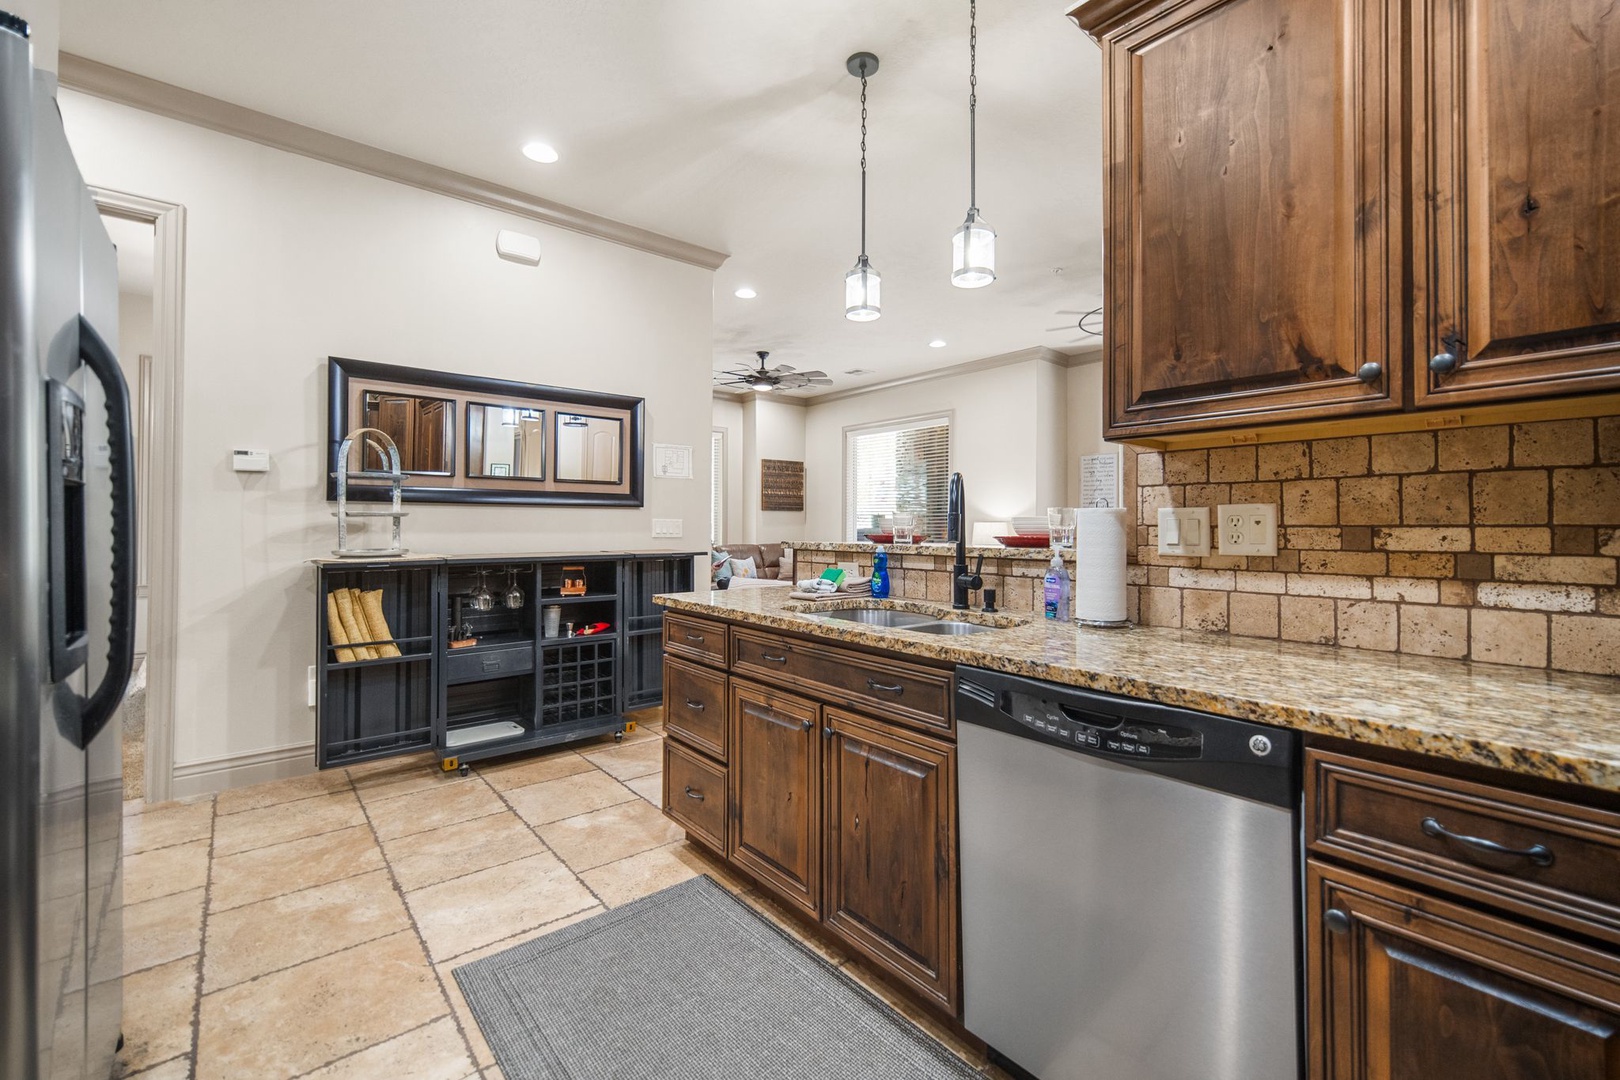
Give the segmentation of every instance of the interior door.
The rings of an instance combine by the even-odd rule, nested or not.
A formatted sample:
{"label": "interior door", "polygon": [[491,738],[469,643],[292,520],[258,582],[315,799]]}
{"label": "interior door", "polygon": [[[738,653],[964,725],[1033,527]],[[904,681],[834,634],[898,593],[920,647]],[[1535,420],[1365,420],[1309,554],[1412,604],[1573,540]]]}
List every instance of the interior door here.
{"label": "interior door", "polygon": [[821,911],[821,808],[819,707],[812,702],[741,681],[732,682],[728,711],[731,728],[729,783],[731,821],[727,857],[773,888],[782,898],[815,916]]}
{"label": "interior door", "polygon": [[1620,41],[1611,0],[1428,0],[1415,5],[1414,68],[1420,100],[1413,183],[1427,196],[1413,205],[1429,209],[1414,218],[1417,360],[1416,401],[1423,406],[1620,388]]}
{"label": "interior door", "polygon": [[1389,164],[1400,145],[1397,119],[1386,106],[1400,69],[1388,0],[1196,0],[1159,8],[1102,41],[1109,108],[1106,118],[1106,276],[1110,302],[1105,312],[1110,436],[1400,408],[1403,317],[1390,310],[1405,266],[1392,216]]}

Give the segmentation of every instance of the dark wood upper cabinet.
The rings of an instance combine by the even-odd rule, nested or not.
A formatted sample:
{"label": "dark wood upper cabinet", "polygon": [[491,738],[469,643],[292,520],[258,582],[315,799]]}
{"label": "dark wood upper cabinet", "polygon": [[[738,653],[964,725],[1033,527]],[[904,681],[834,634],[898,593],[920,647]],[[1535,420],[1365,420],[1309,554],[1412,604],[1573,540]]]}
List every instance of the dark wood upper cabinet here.
{"label": "dark wood upper cabinet", "polygon": [[1094,0],[1075,10],[1074,18],[1102,44],[1105,88],[1105,252],[1108,435],[1117,438],[1401,407],[1403,314],[1389,309],[1403,274],[1399,229],[1390,227],[1390,162],[1401,136],[1389,99],[1399,71],[1387,0],[1198,0],[1170,5]]}
{"label": "dark wood upper cabinet", "polygon": [[1414,201],[1415,305],[1413,324],[1416,401],[1428,406],[1620,388],[1620,34],[1611,0],[1422,0],[1413,3],[1414,185],[1426,197]]}
{"label": "dark wood upper cabinet", "polygon": [[731,683],[729,792],[731,820],[727,856],[813,917],[821,912],[821,756],[820,707],[813,702],[736,680]]}

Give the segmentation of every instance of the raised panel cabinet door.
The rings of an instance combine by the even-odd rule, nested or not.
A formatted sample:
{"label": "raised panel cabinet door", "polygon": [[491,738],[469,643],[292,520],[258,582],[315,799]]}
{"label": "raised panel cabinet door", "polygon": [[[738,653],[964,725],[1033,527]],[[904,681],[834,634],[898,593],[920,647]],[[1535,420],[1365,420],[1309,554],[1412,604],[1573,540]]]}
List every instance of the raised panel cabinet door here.
{"label": "raised panel cabinet door", "polygon": [[1105,366],[1109,437],[1137,436],[1401,408],[1405,315],[1398,306],[1405,269],[1391,174],[1400,147],[1399,113],[1387,107],[1400,76],[1398,0],[1209,0],[1149,5],[1117,23],[1118,0],[1094,0],[1073,12],[1081,26],[1101,38],[1105,88]]}
{"label": "raised panel cabinet door", "polygon": [[925,736],[894,731],[830,707],[823,712],[826,898],[825,922],[863,952],[950,1013],[958,1010],[955,748]]}
{"label": "raised panel cabinet door", "polygon": [[1422,0],[1414,4],[1413,66],[1416,95],[1413,183],[1427,212],[1414,214],[1416,402],[1427,406],[1620,388],[1620,32],[1613,0]]}
{"label": "raised panel cabinet door", "polygon": [[729,772],[731,824],[727,857],[780,894],[783,899],[812,915],[819,916],[821,888],[821,761],[820,708],[815,703],[739,681],[732,681],[728,711],[730,724]]}
{"label": "raised panel cabinet door", "polygon": [[1311,1077],[1318,1080],[1613,1080],[1620,1077],[1620,960],[1611,954],[1313,860],[1308,865],[1308,926]]}

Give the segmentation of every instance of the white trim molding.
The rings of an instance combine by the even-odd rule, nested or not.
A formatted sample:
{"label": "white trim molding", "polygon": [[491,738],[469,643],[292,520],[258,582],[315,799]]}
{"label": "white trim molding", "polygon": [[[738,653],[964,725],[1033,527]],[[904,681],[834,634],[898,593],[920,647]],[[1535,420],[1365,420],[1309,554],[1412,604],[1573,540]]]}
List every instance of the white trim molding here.
{"label": "white trim molding", "polygon": [[727,254],[581,210],[169,84],[67,52],[60,54],[60,86],[270,147],[644,251],[652,254],[715,271],[728,259]]}
{"label": "white trim molding", "polygon": [[173,771],[172,798],[184,798],[309,774],[315,771],[315,748],[313,742],[258,751],[247,752],[177,765]]}
{"label": "white trim molding", "polygon": [[811,407],[903,386],[1034,361],[1045,362],[1056,366],[1069,367],[1084,361],[1045,346],[1037,346],[900,377],[864,386],[819,395],[805,400],[804,404]]}

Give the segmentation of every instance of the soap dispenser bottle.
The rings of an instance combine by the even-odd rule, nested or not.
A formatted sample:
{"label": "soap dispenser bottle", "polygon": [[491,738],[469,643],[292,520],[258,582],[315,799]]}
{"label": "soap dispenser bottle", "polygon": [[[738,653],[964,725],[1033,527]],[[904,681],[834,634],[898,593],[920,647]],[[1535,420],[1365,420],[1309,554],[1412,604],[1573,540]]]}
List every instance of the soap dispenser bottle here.
{"label": "soap dispenser bottle", "polygon": [[1069,621],[1071,614],[1072,584],[1070,577],[1059,553],[1054,552],[1051,564],[1044,579],[1044,615],[1048,619],[1064,622]]}
{"label": "soap dispenser bottle", "polygon": [[887,599],[890,593],[890,581],[887,563],[888,559],[888,554],[881,545],[876,550],[874,557],[874,566],[871,583],[871,596],[875,599]]}

